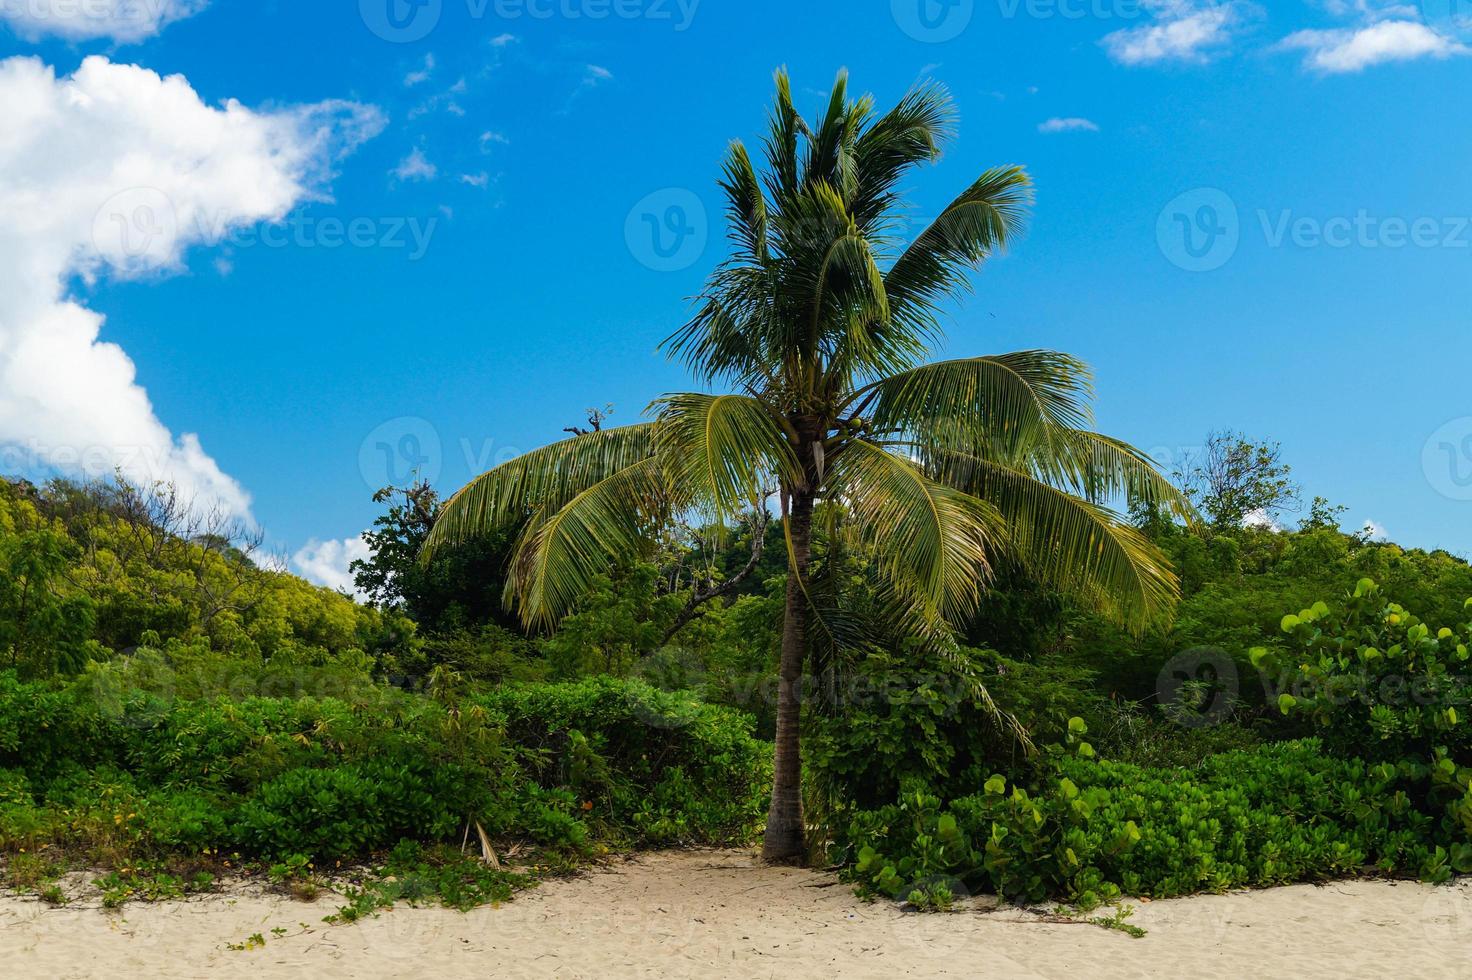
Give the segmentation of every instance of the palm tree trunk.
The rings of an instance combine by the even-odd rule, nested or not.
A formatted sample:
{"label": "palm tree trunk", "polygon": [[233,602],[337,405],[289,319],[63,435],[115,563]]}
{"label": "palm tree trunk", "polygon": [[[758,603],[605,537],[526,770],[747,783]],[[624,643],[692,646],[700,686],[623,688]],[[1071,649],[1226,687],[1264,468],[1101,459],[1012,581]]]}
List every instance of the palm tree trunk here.
{"label": "palm tree trunk", "polygon": [[780,864],[802,864],[806,858],[805,829],[802,807],[800,738],[802,679],[807,643],[808,603],[804,588],[809,563],[814,499],[812,491],[803,490],[792,493],[789,516],[792,557],[787,583],[781,651],[775,738],[774,781],[762,855],[764,862]]}

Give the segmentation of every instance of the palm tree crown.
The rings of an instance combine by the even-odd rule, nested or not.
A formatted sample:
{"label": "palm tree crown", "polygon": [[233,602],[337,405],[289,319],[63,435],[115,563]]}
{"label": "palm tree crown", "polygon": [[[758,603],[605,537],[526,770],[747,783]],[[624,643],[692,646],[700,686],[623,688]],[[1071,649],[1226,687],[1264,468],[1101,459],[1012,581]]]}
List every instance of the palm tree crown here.
{"label": "palm tree crown", "polygon": [[772,860],[799,860],[802,848],[798,691],[813,609],[807,586],[815,503],[830,501],[870,540],[888,597],[918,629],[941,629],[975,609],[994,561],[1006,556],[1045,582],[1084,597],[1125,623],[1140,627],[1160,615],[1176,597],[1176,581],[1161,553],[1106,505],[1121,499],[1189,511],[1144,453],[1092,430],[1090,374],[1071,356],[1041,350],[924,364],[943,305],[968,288],[972,271],[1017,236],[1031,198],[1030,179],[1018,166],[988,170],[912,239],[898,186],[915,167],[937,160],[954,124],[951,102],[939,85],[917,87],[881,117],[869,97],[850,99],[840,74],[822,118],[809,124],[794,110],[787,76],[779,73],[761,176],[741,143],[732,144],[722,170],[732,255],[711,276],[691,318],[665,345],[717,393],[670,394],[656,400],[646,423],[582,435],[524,455],[475,479],[447,503],[425,550],[522,521],[507,589],[528,625],[555,623],[609,565],[633,553],[659,523],[678,513],[701,512],[721,522],[778,494],[790,560],[779,691],[776,780],[764,854]]}

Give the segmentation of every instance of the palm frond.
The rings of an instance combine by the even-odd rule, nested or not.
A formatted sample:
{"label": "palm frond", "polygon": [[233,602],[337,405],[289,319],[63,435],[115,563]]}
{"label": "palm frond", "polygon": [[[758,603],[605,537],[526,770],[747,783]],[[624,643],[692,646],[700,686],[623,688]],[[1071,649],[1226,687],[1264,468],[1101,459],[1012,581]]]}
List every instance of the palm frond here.
{"label": "palm frond", "polygon": [[941,301],[969,288],[968,274],[991,255],[1004,249],[1022,230],[1032,199],[1031,182],[1023,168],[1013,166],[988,170],[940,214],[896,260],[885,279],[897,320],[914,330],[932,330]]}
{"label": "palm frond", "polygon": [[1136,529],[1111,510],[1038,480],[1030,474],[976,455],[950,450],[934,450],[926,454],[925,471],[941,483],[972,494],[993,504],[1007,523],[1006,552],[1042,582],[1083,599],[1127,627],[1141,631],[1162,617],[1179,596],[1178,581],[1165,555]]}
{"label": "palm frond", "polygon": [[536,510],[554,512],[582,491],[654,454],[654,423],[642,423],[577,436],[519,456],[474,479],[445,503],[421,552],[422,560],[430,560],[440,549],[517,524]]}
{"label": "palm frond", "polygon": [[972,451],[982,442],[1000,454],[1014,453],[1047,439],[1054,430],[1079,430],[1091,423],[1092,380],[1088,367],[1072,356],[1050,351],[1026,351],[1002,355],[939,362],[889,376],[860,393],[860,403],[873,400],[873,431],[883,434],[911,434],[919,441]]}
{"label": "palm frond", "polygon": [[738,141],[731,144],[723,168],[723,176],[719,183],[727,198],[727,217],[729,233],[739,259],[754,263],[766,262],[769,256],[767,206],[760,182],[745,146]]}
{"label": "palm frond", "polygon": [[1142,451],[1123,441],[1085,429],[1067,429],[1052,433],[1050,444],[1028,454],[1027,466],[1041,478],[1097,503],[1122,498],[1129,503],[1161,508],[1191,523],[1199,521],[1194,505],[1185,494],[1160,473],[1154,461]]}
{"label": "palm frond", "polygon": [[800,482],[803,472],[778,421],[758,399],[745,395],[684,393],[665,396],[650,407],[658,413],[657,448],[672,482],[682,487],[696,505],[708,509],[716,524],[722,524],[729,515],[761,504],[762,497],[780,483]]}
{"label": "palm frond", "polygon": [[1004,530],[996,510],[978,498],[928,478],[914,462],[897,456],[870,442],[852,441],[834,462],[831,480],[834,494],[846,504],[862,534],[877,548],[878,563],[891,587],[926,619],[957,618],[974,611],[990,568],[989,557]]}
{"label": "palm frond", "polygon": [[769,131],[764,141],[769,171],[766,180],[768,193],[781,209],[788,198],[799,187],[799,139],[808,129],[793,104],[790,79],[785,68],[775,73],[776,97],[769,124]]}
{"label": "palm frond", "polygon": [[897,185],[907,172],[916,165],[935,161],[954,131],[955,107],[946,88],[936,83],[915,87],[891,110],[866,129],[855,143],[855,154],[858,185],[850,203],[857,224],[867,232],[883,233],[895,218],[898,202]]}
{"label": "palm frond", "polygon": [[679,506],[661,469],[659,457],[650,456],[625,467],[588,486],[557,507],[540,508],[523,531],[514,550],[507,587],[507,600],[514,599],[527,626],[554,625],[586,592],[595,576],[605,573],[618,561],[640,553],[657,522]]}

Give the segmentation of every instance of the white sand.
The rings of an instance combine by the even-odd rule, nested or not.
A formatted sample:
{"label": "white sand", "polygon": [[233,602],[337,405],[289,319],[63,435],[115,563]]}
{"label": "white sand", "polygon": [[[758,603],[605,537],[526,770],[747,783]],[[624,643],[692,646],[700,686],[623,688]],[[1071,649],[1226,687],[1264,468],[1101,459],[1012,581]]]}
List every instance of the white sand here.
{"label": "white sand", "polygon": [[[118,915],[94,907],[53,909],[31,899],[0,898],[0,977],[772,977],[776,978],[946,976],[1099,980],[1112,977],[1325,977],[1472,978],[1472,881],[1444,888],[1367,880],[1138,904],[1132,921],[1150,931],[1142,940],[1086,924],[1056,924],[1028,912],[983,910],[981,902],[945,916],[904,914],[888,904],[865,904],[831,876],[815,872],[757,867],[739,851],[650,854],[577,879],[548,883],[505,905],[464,914],[440,909],[398,909],[362,923],[331,927],[320,920],[337,907],[331,896],[309,905],[278,896],[243,893],[158,905],[131,905]],[[256,932],[266,937],[265,947],[243,952],[226,949]]]}

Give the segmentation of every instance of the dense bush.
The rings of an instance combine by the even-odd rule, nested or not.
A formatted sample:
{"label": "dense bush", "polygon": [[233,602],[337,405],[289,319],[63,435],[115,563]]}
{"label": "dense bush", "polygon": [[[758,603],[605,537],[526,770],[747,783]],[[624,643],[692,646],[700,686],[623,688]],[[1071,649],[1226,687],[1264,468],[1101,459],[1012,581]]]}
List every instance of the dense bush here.
{"label": "dense bush", "polygon": [[946,905],[958,894],[989,890],[1025,902],[1060,896],[1087,908],[1128,894],[1160,897],[1353,875],[1367,868],[1443,881],[1453,865],[1472,856],[1465,844],[1440,846],[1437,821],[1418,810],[1405,790],[1406,779],[1395,767],[1333,757],[1312,740],[1215,755],[1184,780],[1179,770],[1144,768],[1081,756],[1055,756],[1027,783],[1014,783],[997,774],[986,781],[983,791],[944,803],[921,788],[907,790],[896,804],[855,815],[845,842],[854,861],[849,873],[864,889],[926,907]]}
{"label": "dense bush", "polygon": [[509,742],[525,749],[524,770],[540,787],[573,791],[588,804],[588,819],[645,844],[671,844],[687,842],[732,843],[750,839],[764,814],[763,792],[770,773],[770,749],[752,738],[750,722],[726,708],[706,704],[687,694],[660,691],[640,682],[597,677],[574,684],[508,686],[475,696],[475,701],[504,719]]}
{"label": "dense bush", "polygon": [[1421,807],[1444,817],[1444,834],[1472,837],[1472,717],[1472,599],[1465,600],[1461,614],[1450,624],[1433,627],[1387,596],[1373,580],[1366,578],[1337,609],[1322,601],[1282,618],[1283,644],[1253,649],[1251,659],[1278,693],[1277,703],[1283,714],[1308,717],[1324,740],[1336,753],[1394,765]]}
{"label": "dense bush", "polygon": [[1079,712],[1102,713],[1102,701],[1090,689],[1091,674],[1082,670],[1010,660],[992,652],[962,647],[918,665],[913,651],[898,655],[875,652],[862,660],[839,686],[833,710],[812,715],[808,737],[808,764],[812,777],[835,802],[869,809],[894,800],[903,784],[919,784],[946,798],[968,794],[1000,766],[1024,761],[1014,723],[1040,742],[1061,740],[1070,717]]}
{"label": "dense bush", "polygon": [[760,815],[770,752],[751,736],[750,721],[730,711],[687,701],[635,682],[593,681],[575,685],[527,685],[472,697],[438,689],[435,698],[364,685],[340,696],[186,699],[117,684],[112,670],[100,668],[73,684],[20,682],[13,672],[0,673],[0,852],[49,844],[89,860],[112,862],[130,857],[210,850],[267,858],[300,855],[319,860],[357,859],[406,839],[428,842],[456,839],[477,821],[494,837],[580,853],[593,843],[724,843],[749,837]]}

